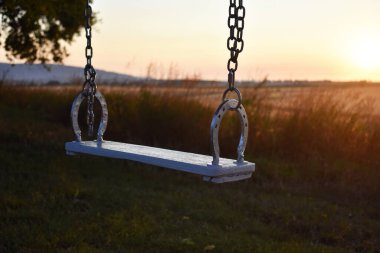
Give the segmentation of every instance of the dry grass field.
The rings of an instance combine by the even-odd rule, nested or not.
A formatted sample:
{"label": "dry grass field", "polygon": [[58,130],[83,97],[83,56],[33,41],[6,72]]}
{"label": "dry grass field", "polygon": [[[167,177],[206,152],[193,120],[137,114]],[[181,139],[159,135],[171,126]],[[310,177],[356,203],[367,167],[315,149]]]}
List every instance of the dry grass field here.
{"label": "dry grass field", "polygon": [[[252,179],[243,182],[221,185],[206,184],[195,176],[131,162],[86,156],[68,157],[64,151],[64,142],[74,139],[70,124],[69,114],[71,102],[80,87],[19,87],[1,86],[0,94],[0,252],[250,252],[379,252],[380,246],[380,187],[380,142],[379,99],[380,87],[319,87],[243,88],[244,102],[250,121],[250,130],[246,159],[256,162],[257,170]],[[162,87],[152,86],[110,87],[100,86],[108,101],[110,113],[110,123],[106,135],[106,139],[209,154],[209,128],[212,115],[221,98],[222,88],[212,87]],[[232,112],[223,122],[220,134],[222,155],[234,158],[238,137],[239,122]]]}
{"label": "dry grass field", "polygon": [[[380,116],[380,85],[376,84],[370,84],[364,85],[359,83],[356,85],[340,85],[298,86],[291,87],[287,86],[281,87],[243,87],[239,88],[243,95],[244,99],[249,99],[259,97],[261,102],[275,107],[281,110],[291,109],[294,103],[302,101],[307,96],[330,96],[343,102],[348,106],[353,105],[359,100],[366,100],[372,110],[371,112],[362,112],[363,114],[372,113]],[[193,99],[207,106],[217,106],[226,87],[200,86],[188,86],[174,85],[170,86],[160,85],[142,85],[120,86],[103,86],[100,84],[100,89],[105,93],[133,94],[137,94],[144,90],[159,95],[182,97],[189,99]],[[43,89],[73,92],[81,90],[79,86],[54,86],[52,87],[33,87],[36,89]],[[297,107],[292,108],[297,110]]]}

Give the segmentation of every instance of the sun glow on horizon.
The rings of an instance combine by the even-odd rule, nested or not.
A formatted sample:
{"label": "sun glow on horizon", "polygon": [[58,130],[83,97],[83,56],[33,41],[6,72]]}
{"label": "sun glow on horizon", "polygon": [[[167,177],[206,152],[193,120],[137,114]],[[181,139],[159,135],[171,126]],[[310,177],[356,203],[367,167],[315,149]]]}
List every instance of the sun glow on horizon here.
{"label": "sun glow on horizon", "polygon": [[380,34],[368,33],[357,37],[352,41],[351,46],[351,60],[355,66],[367,71],[372,71],[380,69]]}

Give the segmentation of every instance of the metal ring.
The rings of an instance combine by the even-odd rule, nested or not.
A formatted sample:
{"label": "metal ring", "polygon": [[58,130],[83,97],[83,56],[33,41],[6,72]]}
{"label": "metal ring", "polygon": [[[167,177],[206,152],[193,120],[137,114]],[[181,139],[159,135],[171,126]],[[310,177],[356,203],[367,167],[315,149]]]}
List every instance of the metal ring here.
{"label": "metal ring", "polygon": [[224,101],[227,100],[226,97],[228,93],[233,91],[234,92],[237,94],[238,98],[238,103],[236,107],[231,109],[237,110],[242,104],[242,95],[240,91],[235,87],[230,88],[226,89],[226,91],[224,92],[222,100]]}
{"label": "metal ring", "polygon": [[[227,70],[230,71],[235,71],[233,72],[237,71],[238,67],[238,62],[236,61],[237,62],[233,62],[232,58],[228,60],[227,66]],[[234,64],[233,68],[231,65],[233,65],[230,63],[234,63]]]}
{"label": "metal ring", "polygon": [[88,3],[85,9],[85,17],[91,17],[93,12],[92,8]]}
{"label": "metal ring", "polygon": [[[232,50],[232,49],[237,47],[237,38],[233,37],[229,37],[227,40],[227,46],[228,50]],[[231,46],[231,44],[233,41],[233,46]]]}
{"label": "metal ring", "polygon": [[215,113],[212,121],[210,130],[211,140],[211,149],[213,157],[212,165],[219,165],[220,156],[219,137],[218,138],[221,122],[227,111],[233,110],[238,112],[240,120],[241,126],[241,132],[240,139],[237,150],[237,163],[240,164],[244,163],[244,153],[246,146],[248,138],[248,120],[246,112],[242,105],[238,106],[239,102],[234,99],[229,99],[224,101],[218,108]]}
{"label": "metal ring", "polygon": [[[240,18],[245,18],[246,14],[246,10],[244,6],[238,6],[237,9],[237,16]],[[243,12],[241,16],[239,16],[239,11],[241,11],[242,9],[242,13]]]}
{"label": "metal ring", "polygon": [[[80,93],[74,100],[72,105],[71,112],[71,116],[72,124],[75,135],[78,142],[82,142],[81,135],[81,130],[78,122],[79,110],[81,105],[83,101],[86,97],[83,93]],[[95,96],[99,102],[102,110],[100,123],[97,136],[97,141],[99,142],[103,141],[103,136],[106,130],[108,122],[108,110],[106,101],[103,95],[98,91],[95,94]]]}

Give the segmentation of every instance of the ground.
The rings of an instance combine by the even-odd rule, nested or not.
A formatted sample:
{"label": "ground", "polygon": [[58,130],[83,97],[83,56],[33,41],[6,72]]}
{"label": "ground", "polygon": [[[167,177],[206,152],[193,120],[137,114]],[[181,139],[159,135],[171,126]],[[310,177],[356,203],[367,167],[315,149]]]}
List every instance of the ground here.
{"label": "ground", "polygon": [[[290,124],[296,135],[288,137],[295,141],[290,145],[287,139],[271,125],[267,132],[262,123],[255,127],[252,121],[251,142],[248,146],[247,159],[256,162],[257,170],[251,180],[230,184],[216,185],[203,182],[200,177],[131,162],[86,156],[65,156],[64,143],[73,139],[69,118],[70,103],[74,95],[73,90],[17,88],[1,87],[0,95],[0,252],[291,252],[380,252],[380,224],[378,180],[378,146],[370,143],[378,140],[377,132],[365,132],[366,142],[361,134],[366,128],[360,128],[361,116],[355,123],[358,127],[347,132],[356,143],[347,142],[344,128],[339,129],[330,137],[307,135],[309,127],[300,115],[290,121],[274,121],[283,124]],[[151,90],[137,91],[123,99],[125,95],[111,90],[105,92],[109,101],[111,118],[108,139],[127,140],[137,143],[204,153],[208,152],[207,126],[213,110],[202,103],[176,96],[157,95]],[[232,119],[225,122],[226,147],[234,138],[227,129],[236,127]],[[342,127],[340,120],[327,118],[330,127]],[[303,134],[309,141],[307,145],[298,146]],[[252,120],[264,115],[255,111]],[[329,140],[342,142],[335,147]],[[294,158],[285,149],[293,153],[298,150]],[[247,110],[250,110],[250,101],[246,101]],[[365,149],[361,154],[356,148]],[[325,151],[334,153],[332,158]],[[267,118],[266,124],[274,123]],[[372,125],[378,122],[371,118]],[[155,121],[155,129],[150,128]]]}

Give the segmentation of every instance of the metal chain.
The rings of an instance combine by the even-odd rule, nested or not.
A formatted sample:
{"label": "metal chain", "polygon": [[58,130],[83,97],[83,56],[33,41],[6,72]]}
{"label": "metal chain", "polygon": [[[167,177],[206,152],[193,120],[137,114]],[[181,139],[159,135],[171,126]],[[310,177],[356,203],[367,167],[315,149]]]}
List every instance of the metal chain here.
{"label": "metal chain", "polygon": [[85,11],[85,28],[87,43],[85,50],[85,54],[87,62],[84,70],[85,81],[83,85],[83,89],[82,94],[87,97],[87,115],[88,135],[93,137],[94,123],[95,119],[94,108],[94,100],[97,89],[97,86],[95,82],[96,76],[96,72],[92,64],[93,51],[92,44],[92,29],[91,25],[92,13],[92,8],[90,4],[90,0],[87,0]]}
{"label": "metal chain", "polygon": [[228,89],[231,91],[235,89],[235,73],[238,68],[238,60],[239,54],[243,51],[244,47],[243,33],[245,22],[244,23],[245,15],[246,11],[243,5],[243,0],[230,0],[229,13],[228,22],[228,26],[230,29],[230,35],[227,41],[227,47],[230,52],[230,58],[227,65],[228,73],[228,81],[229,85]]}

